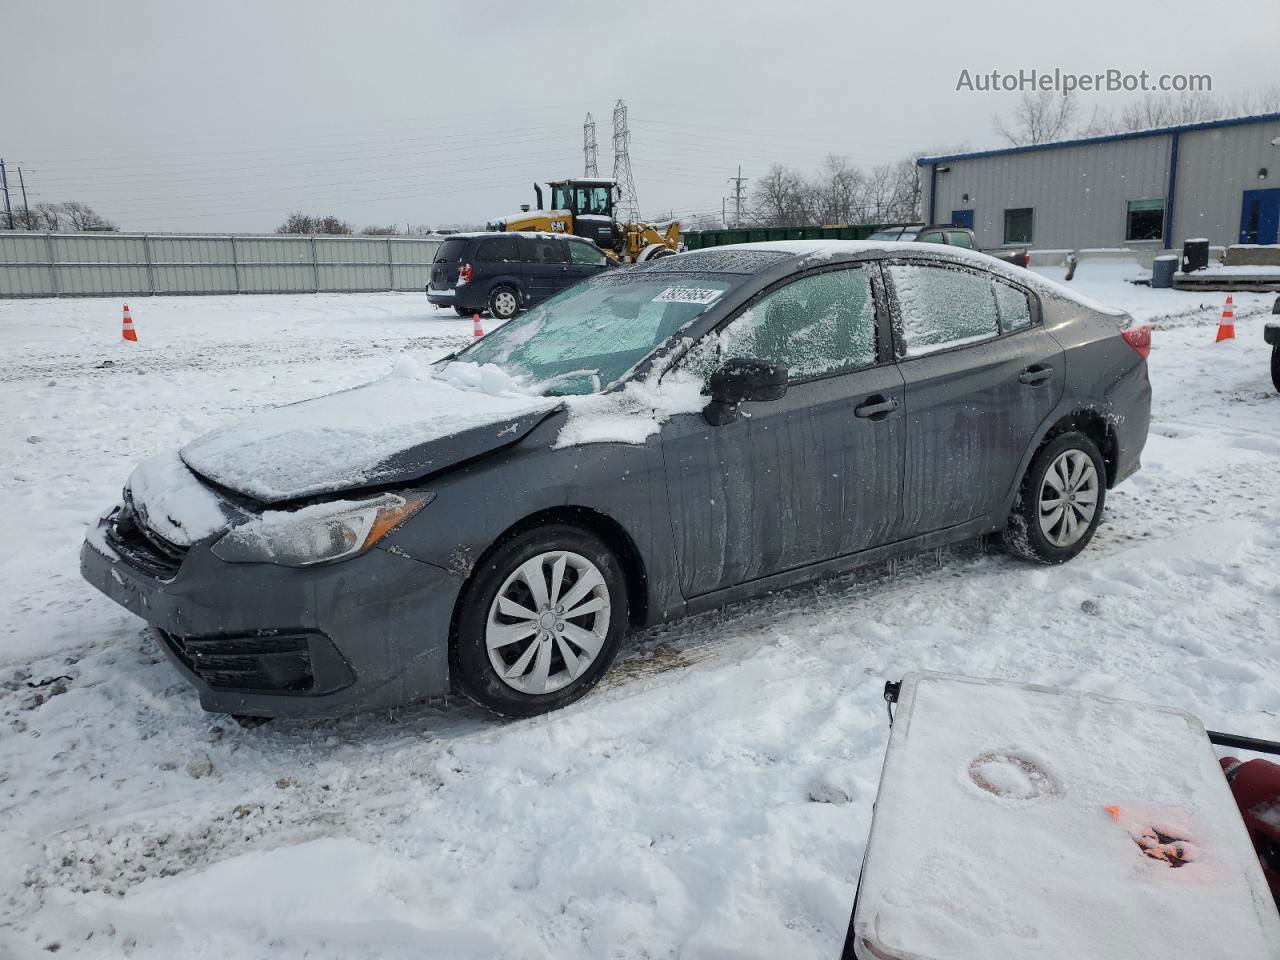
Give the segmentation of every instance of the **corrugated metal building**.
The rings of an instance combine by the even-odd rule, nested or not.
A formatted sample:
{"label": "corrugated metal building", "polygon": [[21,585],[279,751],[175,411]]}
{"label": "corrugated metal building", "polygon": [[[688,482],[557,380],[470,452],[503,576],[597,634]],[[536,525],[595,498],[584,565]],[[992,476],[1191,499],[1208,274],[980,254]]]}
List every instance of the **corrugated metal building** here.
{"label": "corrugated metal building", "polygon": [[919,159],[923,175],[923,208],[929,223],[950,223],[972,227],[982,248],[1030,246],[1039,249],[1071,249],[1125,246],[1148,252],[1180,247],[1185,238],[1207,237],[1213,244],[1277,243],[1280,226],[1280,112],[1056,143]]}

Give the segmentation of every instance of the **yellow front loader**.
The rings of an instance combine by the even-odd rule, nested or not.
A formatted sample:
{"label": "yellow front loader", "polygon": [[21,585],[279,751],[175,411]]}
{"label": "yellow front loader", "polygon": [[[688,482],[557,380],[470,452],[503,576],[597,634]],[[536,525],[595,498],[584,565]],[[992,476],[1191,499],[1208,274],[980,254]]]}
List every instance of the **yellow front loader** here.
{"label": "yellow front loader", "polygon": [[618,192],[615,180],[604,178],[580,178],[549,183],[552,193],[551,209],[543,210],[543,189],[536,183],[537,209],[531,211],[526,204],[520,213],[488,224],[490,229],[518,232],[537,231],[570,234],[592,240],[614,261],[626,264],[637,263],[678,252],[680,240],[680,224],[676,221],[653,224],[638,222],[619,223],[615,220],[614,211]]}

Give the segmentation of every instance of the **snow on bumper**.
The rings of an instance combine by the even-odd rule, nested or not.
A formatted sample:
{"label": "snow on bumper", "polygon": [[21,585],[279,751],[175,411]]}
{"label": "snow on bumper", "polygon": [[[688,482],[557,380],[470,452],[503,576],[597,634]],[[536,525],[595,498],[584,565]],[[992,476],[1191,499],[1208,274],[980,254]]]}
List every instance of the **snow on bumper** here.
{"label": "snow on bumper", "polygon": [[89,583],[155,628],[163,651],[198,692],[202,708],[212,712],[275,717],[328,717],[403,704],[448,692],[448,632],[453,607],[463,579],[441,568],[378,548],[351,560],[317,567],[293,568],[264,564],[228,564],[216,558],[205,543],[190,549],[172,580],[162,580],[133,565],[112,548],[104,532],[109,521],[105,516],[87,535],[81,551],[81,574]]}

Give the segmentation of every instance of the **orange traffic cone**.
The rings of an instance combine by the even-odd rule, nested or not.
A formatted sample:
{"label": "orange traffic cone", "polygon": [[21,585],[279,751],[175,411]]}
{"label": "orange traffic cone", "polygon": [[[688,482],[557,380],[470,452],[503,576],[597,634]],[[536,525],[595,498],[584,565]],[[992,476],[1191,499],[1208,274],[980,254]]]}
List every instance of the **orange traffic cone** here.
{"label": "orange traffic cone", "polygon": [[1235,338],[1234,321],[1234,309],[1232,296],[1228,294],[1223,310],[1215,342],[1220,342]]}
{"label": "orange traffic cone", "polygon": [[123,308],[123,316],[122,339],[130,342],[138,342],[138,338],[135,331],[129,308],[126,303]]}
{"label": "orange traffic cone", "polygon": [[481,324],[480,314],[478,312],[473,315],[473,338],[482,338],[485,334]]}

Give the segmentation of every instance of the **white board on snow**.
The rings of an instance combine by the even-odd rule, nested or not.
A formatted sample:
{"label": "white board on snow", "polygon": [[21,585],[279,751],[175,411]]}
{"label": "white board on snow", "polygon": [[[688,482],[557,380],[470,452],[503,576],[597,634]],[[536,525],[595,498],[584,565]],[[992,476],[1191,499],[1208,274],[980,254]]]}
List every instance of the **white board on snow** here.
{"label": "white board on snow", "polygon": [[1280,919],[1221,769],[1200,721],[1181,711],[1030,685],[916,673],[904,679],[887,752],[853,920],[856,953],[864,960],[1272,960],[1280,956]]}

